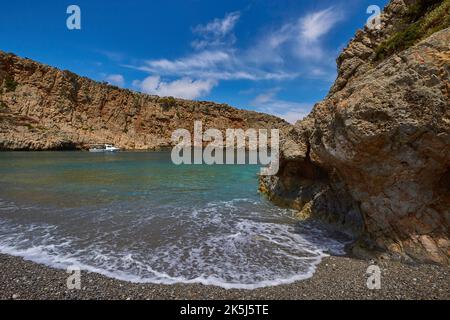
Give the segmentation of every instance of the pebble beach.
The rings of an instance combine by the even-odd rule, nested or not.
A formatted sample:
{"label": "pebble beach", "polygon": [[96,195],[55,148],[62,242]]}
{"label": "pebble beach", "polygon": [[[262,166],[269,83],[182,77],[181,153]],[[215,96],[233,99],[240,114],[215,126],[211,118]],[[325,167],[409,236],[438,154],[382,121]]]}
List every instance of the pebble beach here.
{"label": "pebble beach", "polygon": [[349,257],[326,257],[311,278],[289,284],[262,288],[252,290],[224,289],[220,287],[197,284],[184,284],[164,285],[145,283],[133,283],[114,279],[95,273],[81,271],[81,289],[67,289],[68,274],[65,270],[55,269],[13,256],[0,254],[0,299],[6,300],[17,299],[72,300],[76,299],[89,300],[146,300],[165,299],[188,300],[226,299],[273,300],[310,300],[333,299],[346,300],[401,299],[450,300],[450,268],[436,265],[409,265],[395,261],[382,261],[374,262],[381,268],[381,289],[367,289],[367,269],[374,261],[361,260]]}

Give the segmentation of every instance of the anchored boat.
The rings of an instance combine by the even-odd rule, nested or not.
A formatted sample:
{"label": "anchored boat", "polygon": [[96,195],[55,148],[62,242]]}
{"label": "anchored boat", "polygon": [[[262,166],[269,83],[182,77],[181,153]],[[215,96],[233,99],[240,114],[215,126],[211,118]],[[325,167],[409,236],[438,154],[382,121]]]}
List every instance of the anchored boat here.
{"label": "anchored boat", "polygon": [[92,145],[90,149],[89,148],[89,152],[116,152],[120,151],[120,148],[118,148],[111,144],[100,144],[96,145]]}

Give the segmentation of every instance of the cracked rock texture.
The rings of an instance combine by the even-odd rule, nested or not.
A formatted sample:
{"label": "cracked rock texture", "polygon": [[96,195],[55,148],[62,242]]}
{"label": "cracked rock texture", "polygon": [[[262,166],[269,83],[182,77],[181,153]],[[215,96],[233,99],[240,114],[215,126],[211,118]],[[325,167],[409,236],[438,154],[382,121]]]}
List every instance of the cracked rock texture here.
{"label": "cracked rock texture", "polygon": [[405,260],[449,264],[450,253],[450,29],[441,30],[416,44],[381,61],[374,61],[375,48],[394,31],[392,26],[406,11],[409,4],[405,1],[391,1],[382,16],[383,24],[381,30],[360,30],[338,59],[338,77],[325,100],[315,105],[311,114],[292,128],[284,130],[281,151],[281,168],[277,176],[260,178],[260,189],[276,203],[297,209],[301,218],[316,217],[332,223],[353,234],[358,240],[353,247],[354,254],[365,256],[378,252],[383,255]]}
{"label": "cracked rock texture", "polygon": [[251,111],[240,110],[224,104],[176,99],[169,105],[160,97],[143,94],[101,83],[27,59],[0,51],[0,150],[58,150],[87,148],[89,144],[110,142],[123,149],[154,149],[171,146],[171,134],[175,129],[184,128],[193,132],[194,120],[202,121],[204,129],[215,128],[222,130],[229,128],[275,128],[288,124],[276,117]]}

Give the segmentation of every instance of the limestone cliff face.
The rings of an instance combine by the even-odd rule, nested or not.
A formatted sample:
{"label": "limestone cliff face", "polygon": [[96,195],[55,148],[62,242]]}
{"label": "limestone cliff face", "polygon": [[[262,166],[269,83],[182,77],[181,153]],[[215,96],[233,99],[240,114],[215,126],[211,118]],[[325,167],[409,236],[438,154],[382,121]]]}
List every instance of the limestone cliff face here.
{"label": "limestone cliff face", "polygon": [[124,149],[153,149],[171,145],[171,135],[174,130],[180,128],[193,129],[194,120],[202,121],[205,128],[274,128],[286,125],[284,121],[276,117],[250,111],[239,110],[226,105],[177,99],[173,100],[138,93],[97,82],[76,75],[68,71],[63,71],[26,59],[0,51],[0,150],[46,150],[86,148],[88,144],[110,142]]}
{"label": "limestone cliff face", "polygon": [[[450,28],[435,32],[405,49],[395,51],[379,59],[380,47],[398,33],[398,22],[404,20],[416,2],[399,0],[390,2],[382,17],[383,25],[380,30],[360,30],[338,59],[338,77],[326,99],[316,105],[310,115],[285,132],[282,145],[282,168],[277,176],[261,178],[261,190],[277,203],[297,208],[301,217],[317,217],[339,225],[359,238],[353,248],[354,252],[360,255],[375,251],[386,251],[392,258],[449,264],[450,254]],[[448,1],[437,1],[438,5],[448,5]],[[447,6],[444,18],[450,20]]]}

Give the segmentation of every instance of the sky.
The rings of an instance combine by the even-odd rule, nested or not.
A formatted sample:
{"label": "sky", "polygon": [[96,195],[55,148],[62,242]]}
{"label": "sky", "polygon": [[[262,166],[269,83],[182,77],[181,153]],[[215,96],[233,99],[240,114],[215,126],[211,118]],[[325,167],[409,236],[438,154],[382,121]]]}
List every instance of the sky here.
{"label": "sky", "polygon": [[[228,0],[131,0],[125,1],[83,0],[63,1],[59,0],[37,1],[4,1],[0,7],[0,49],[100,81],[105,81],[118,86],[151,94],[225,103],[239,108],[264,112],[276,115],[293,122],[307,115],[314,104],[325,97],[336,76],[336,58],[358,29],[362,28],[371,14],[366,11],[371,4],[384,8],[388,0],[252,0],[248,1]],[[74,21],[67,9],[71,4],[80,7],[80,29],[68,29],[67,20]]]}

